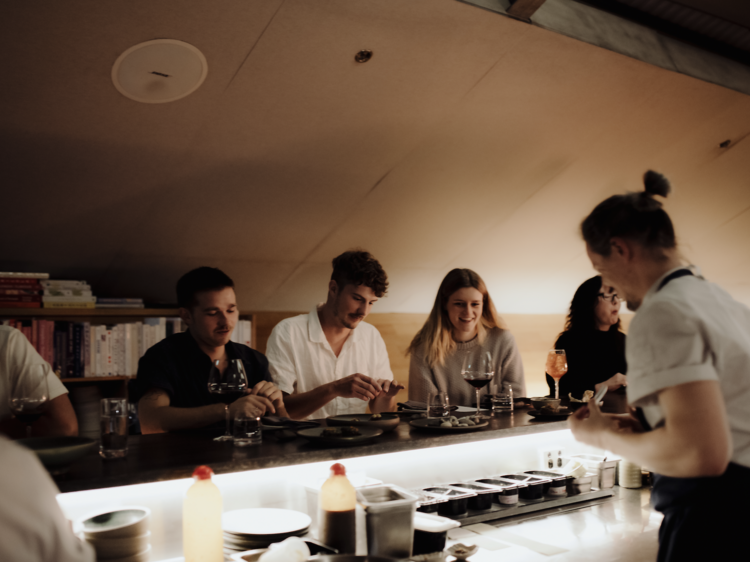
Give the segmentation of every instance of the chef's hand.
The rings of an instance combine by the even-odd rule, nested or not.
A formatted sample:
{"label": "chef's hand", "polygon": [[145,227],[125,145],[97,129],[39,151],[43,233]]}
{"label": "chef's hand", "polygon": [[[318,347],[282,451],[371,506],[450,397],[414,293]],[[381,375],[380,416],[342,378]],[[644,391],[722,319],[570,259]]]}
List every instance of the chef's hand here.
{"label": "chef's hand", "polygon": [[[267,413],[276,413],[276,409],[271,400],[264,396],[248,394],[234,401],[229,407],[230,416],[234,419],[236,417],[254,417],[257,415],[263,416]],[[256,414],[257,410],[261,414]]]}
{"label": "chef's hand", "polygon": [[610,378],[602,382],[595,385],[595,391],[598,391],[601,387],[606,385],[608,387],[608,391],[614,391],[618,389],[623,386],[627,386],[627,376],[621,373],[618,373]]}
{"label": "chef's hand", "polygon": [[643,428],[638,420],[632,413],[626,414],[603,414],[592,398],[587,405],[578,409],[569,418],[569,425],[574,436],[578,441],[604,449],[608,448],[602,443],[606,438],[606,434],[610,432],[619,433],[635,433],[642,432]]}
{"label": "chef's hand", "polygon": [[333,390],[336,396],[347,398],[357,398],[366,401],[374,399],[381,393],[382,389],[381,385],[374,379],[365,375],[357,373],[336,381],[333,384]]}
{"label": "chef's hand", "polygon": [[376,382],[380,385],[382,389],[378,397],[395,397],[399,391],[405,388],[404,385],[396,381],[388,379],[376,379]]}

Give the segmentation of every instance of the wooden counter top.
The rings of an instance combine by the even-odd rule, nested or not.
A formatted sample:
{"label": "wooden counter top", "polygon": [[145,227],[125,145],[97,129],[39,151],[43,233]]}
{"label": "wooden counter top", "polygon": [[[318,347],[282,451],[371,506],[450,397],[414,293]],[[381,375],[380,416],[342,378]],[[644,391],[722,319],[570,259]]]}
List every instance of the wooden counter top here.
{"label": "wooden counter top", "polygon": [[218,474],[382,454],[469,442],[487,440],[566,429],[567,421],[541,422],[528,415],[527,410],[521,409],[512,414],[496,414],[488,427],[473,432],[461,433],[439,433],[412,428],[404,419],[395,430],[384,434],[367,444],[345,447],[326,447],[315,445],[300,437],[287,441],[279,441],[274,436],[274,431],[264,432],[263,444],[240,449],[233,446],[232,442],[215,442],[211,439],[222,432],[203,430],[194,432],[132,436],[129,440],[129,453],[125,459],[106,460],[99,458],[98,449],[72,465],[68,473],[54,477],[61,492],[71,492],[177,479],[190,477],[195,467],[206,463]]}

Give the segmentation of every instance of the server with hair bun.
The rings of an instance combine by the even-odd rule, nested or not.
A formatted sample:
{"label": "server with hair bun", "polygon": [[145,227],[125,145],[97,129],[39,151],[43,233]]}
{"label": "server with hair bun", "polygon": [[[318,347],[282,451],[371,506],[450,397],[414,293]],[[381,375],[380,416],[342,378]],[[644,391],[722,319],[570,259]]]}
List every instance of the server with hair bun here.
{"label": "server with hair bun", "polygon": [[714,559],[745,551],[744,518],[737,512],[750,498],[750,310],[716,285],[703,279],[695,268],[684,267],[677,245],[671,219],[655,196],[667,197],[671,187],[663,176],[649,170],[644,177],[645,191],[612,196],[599,204],[583,222],[581,227],[589,258],[605,284],[612,286],[637,313],[630,326],[626,349],[629,403],[638,408],[636,415],[604,415],[593,401],[569,418],[575,439],[616,453],[655,472],[652,500],[654,507],[665,515],[659,534],[659,561]]}

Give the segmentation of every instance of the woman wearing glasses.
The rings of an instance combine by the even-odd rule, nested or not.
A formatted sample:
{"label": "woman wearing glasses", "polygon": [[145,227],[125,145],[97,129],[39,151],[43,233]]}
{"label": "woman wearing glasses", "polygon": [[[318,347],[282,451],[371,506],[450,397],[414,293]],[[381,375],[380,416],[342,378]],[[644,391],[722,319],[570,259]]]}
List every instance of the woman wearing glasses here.
{"label": "woman wearing glasses", "polygon": [[[606,384],[611,392],[626,385],[625,334],[620,331],[619,309],[621,301],[612,288],[603,284],[599,275],[584,282],[576,291],[572,300],[564,329],[555,343],[555,349],[564,349],[567,357],[568,373],[560,379],[560,396],[567,398],[569,394],[578,399],[588,390],[594,391]],[[554,380],[547,374],[546,379],[552,393],[554,393]]]}

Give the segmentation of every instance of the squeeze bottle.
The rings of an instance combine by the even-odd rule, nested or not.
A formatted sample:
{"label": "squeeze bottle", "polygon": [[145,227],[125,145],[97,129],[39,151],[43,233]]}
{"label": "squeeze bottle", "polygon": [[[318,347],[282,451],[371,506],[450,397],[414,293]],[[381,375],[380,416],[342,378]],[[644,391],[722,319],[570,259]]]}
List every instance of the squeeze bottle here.
{"label": "squeeze bottle", "polygon": [[356,546],[355,512],[356,506],[356,491],[346,476],[345,466],[337,462],[331,468],[331,474],[321,488],[319,498],[319,540],[325,544],[336,549],[342,554],[355,554]]}
{"label": "squeeze bottle", "polygon": [[223,545],[223,537],[221,520],[222,512],[222,498],[219,489],[211,480],[213,473],[209,466],[201,465],[194,470],[193,477],[195,481],[188,490],[183,505],[183,550],[185,562],[224,562]]}

